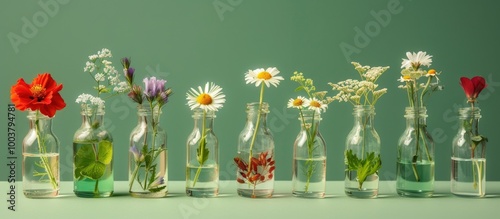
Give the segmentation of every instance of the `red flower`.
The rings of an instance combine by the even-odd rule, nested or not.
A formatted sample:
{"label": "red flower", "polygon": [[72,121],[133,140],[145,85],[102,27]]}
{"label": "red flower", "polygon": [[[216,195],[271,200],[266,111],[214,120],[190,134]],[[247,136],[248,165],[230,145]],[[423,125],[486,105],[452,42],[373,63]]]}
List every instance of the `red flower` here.
{"label": "red flower", "polygon": [[59,92],[63,88],[63,84],[56,85],[58,84],[54,81],[49,73],[44,73],[42,74],[38,74],[36,78],[34,78],[31,84],[27,84],[22,78],[18,80],[16,84],[11,88],[10,95],[12,101],[15,105],[16,108],[22,111],[29,109],[34,111],[39,109],[41,113],[49,117],[53,117],[57,110],[63,109],[66,105]]}
{"label": "red flower", "polygon": [[461,77],[460,79],[461,85],[465,93],[468,100],[468,102],[474,103],[479,94],[483,89],[487,87],[487,85],[484,78],[480,76],[476,76],[471,79],[470,79],[466,77]]}

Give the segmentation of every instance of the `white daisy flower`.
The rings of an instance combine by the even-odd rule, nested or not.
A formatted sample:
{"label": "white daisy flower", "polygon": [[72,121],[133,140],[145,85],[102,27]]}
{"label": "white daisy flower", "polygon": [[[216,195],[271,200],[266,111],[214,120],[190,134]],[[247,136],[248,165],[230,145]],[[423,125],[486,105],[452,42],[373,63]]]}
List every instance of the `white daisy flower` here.
{"label": "white daisy flower", "polygon": [[401,76],[399,80],[398,78],[398,81],[403,82],[408,82],[412,80],[411,76],[405,75],[406,76]]}
{"label": "white daisy flower", "polygon": [[432,62],[431,55],[427,55],[426,52],[419,51],[418,53],[414,53],[407,52],[406,55],[408,59],[403,59],[401,68],[407,69],[408,68],[413,67],[413,69],[417,70],[421,65],[429,67],[430,66]]}
{"label": "white daisy flower", "polygon": [[288,102],[287,107],[290,108],[295,108],[299,109],[303,107],[306,101],[306,98],[301,96],[296,97],[298,98],[291,98]]}
{"label": "white daisy flower", "polygon": [[280,73],[280,72],[277,68],[273,67],[271,67],[264,70],[263,68],[259,68],[254,70],[250,70],[245,74],[245,78],[246,84],[253,83],[257,86],[259,86],[263,82],[265,83],[267,87],[271,87],[269,86],[272,85],[276,87],[279,85],[279,81],[284,79],[283,77],[279,76],[276,75]]}
{"label": "white daisy flower", "polygon": [[313,99],[307,99],[305,105],[310,110],[315,110],[317,113],[321,113],[321,110],[323,110],[323,112],[326,112],[326,107],[327,109],[328,105],[319,100],[315,98],[311,98]]}
{"label": "white daisy flower", "polygon": [[223,107],[223,103],[225,103],[225,96],[222,92],[222,88],[214,83],[207,82],[203,90],[201,86],[198,86],[198,90],[192,88],[188,91],[187,96],[188,104],[191,110],[197,108],[201,108],[202,110],[217,111],[218,109]]}

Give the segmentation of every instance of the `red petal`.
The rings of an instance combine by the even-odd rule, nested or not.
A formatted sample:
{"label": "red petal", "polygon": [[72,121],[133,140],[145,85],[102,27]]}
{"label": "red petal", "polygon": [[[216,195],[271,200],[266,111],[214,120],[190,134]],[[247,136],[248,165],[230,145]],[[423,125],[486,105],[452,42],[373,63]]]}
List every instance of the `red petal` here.
{"label": "red petal", "polygon": [[272,166],[269,170],[270,174],[271,173],[275,170],[275,166]]}
{"label": "red petal", "polygon": [[474,99],[478,97],[479,93],[485,88],[487,87],[487,85],[484,78],[480,76],[476,76],[472,78],[471,81],[474,87],[474,92],[473,97]]}
{"label": "red petal", "polygon": [[242,177],[245,178],[247,177],[245,173],[240,171],[241,172],[239,172]]}
{"label": "red petal", "polygon": [[240,183],[245,183],[245,181],[243,179],[239,178],[237,178],[237,182]]}
{"label": "red petal", "polygon": [[272,179],[273,178],[273,174],[271,172],[268,176],[269,179]]}
{"label": "red petal", "polygon": [[461,77],[460,80],[461,83],[460,83],[465,93],[467,98],[470,99],[473,97],[474,91],[474,85],[470,79],[466,77]]}

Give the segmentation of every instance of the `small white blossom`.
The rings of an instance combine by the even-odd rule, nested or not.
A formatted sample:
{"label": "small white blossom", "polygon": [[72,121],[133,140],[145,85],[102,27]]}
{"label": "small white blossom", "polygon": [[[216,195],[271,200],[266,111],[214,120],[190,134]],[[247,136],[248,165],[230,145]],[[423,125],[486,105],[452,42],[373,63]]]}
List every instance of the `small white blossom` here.
{"label": "small white blossom", "polygon": [[130,88],[130,87],[127,82],[119,82],[113,89],[114,92],[121,93],[128,91]]}
{"label": "small white blossom", "polygon": [[105,75],[101,73],[97,73],[94,75],[94,79],[99,82],[101,82],[105,80]]}

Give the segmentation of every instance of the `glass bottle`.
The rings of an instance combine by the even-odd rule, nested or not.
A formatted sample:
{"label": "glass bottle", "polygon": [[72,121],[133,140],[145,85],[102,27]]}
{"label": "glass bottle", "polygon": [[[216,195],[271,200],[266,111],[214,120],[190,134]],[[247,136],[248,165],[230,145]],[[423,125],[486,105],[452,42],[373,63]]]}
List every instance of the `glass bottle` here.
{"label": "glass bottle", "polygon": [[292,194],[297,197],[314,198],[323,198],[325,194],[326,174],[326,144],[319,130],[319,126],[321,119],[321,113],[313,110],[301,110],[299,118],[301,125],[301,129],[294,143],[293,157]]}
{"label": "glass bottle", "polygon": [[130,135],[129,156],[129,192],[132,197],[152,198],[159,197],[165,197],[168,191],[167,184],[168,180],[167,161],[167,150],[166,143],[167,137],[166,132],[160,127],[160,120],[161,110],[155,107],[152,112],[150,108],[144,107],[140,105],[137,112],[138,118],[138,124],[132,131]]}
{"label": "glass bottle", "polygon": [[28,198],[45,198],[54,197],[58,195],[60,188],[60,173],[59,150],[60,143],[58,139],[52,132],[52,119],[42,114],[38,111],[29,111],[27,118],[29,119],[29,130],[22,142],[23,150],[22,177],[23,175],[23,193]]}
{"label": "glass bottle", "polygon": [[434,186],[434,142],[431,135],[428,133],[426,124],[427,112],[426,107],[406,107],[405,112],[406,124],[406,128],[399,140],[398,146],[397,165],[397,171],[396,188],[397,192],[400,196],[423,197],[429,197],[433,196]]}
{"label": "glass bottle", "polygon": [[192,117],[194,120],[194,128],[187,140],[187,153],[186,176],[186,195],[194,197],[215,197],[218,195],[219,185],[219,161],[218,140],[213,130],[213,124],[215,116],[214,111],[206,111],[198,108],[195,109]]}
{"label": "glass bottle", "polygon": [[353,112],[354,120],[354,125],[346,139],[345,162],[345,194],[351,197],[362,198],[375,198],[378,194],[378,184],[379,180],[378,171],[381,167],[380,150],[380,138],[373,125],[373,122],[375,114],[375,107],[368,105],[356,105]]}
{"label": "glass bottle", "polygon": [[459,108],[459,122],[460,126],[457,135],[453,138],[452,149],[451,186],[451,192],[455,195],[459,196],[478,197],[485,197],[486,167],[486,138],[480,135],[478,129],[479,120],[481,117],[480,108],[476,107]]}
{"label": "glass bottle", "polygon": [[103,122],[103,118],[105,113],[103,104],[98,106],[82,104],[81,108],[82,124],[80,128],[75,132],[73,140],[73,154],[74,192],[77,197],[107,197],[111,196],[114,190],[113,157],[113,139],[111,135],[105,128]]}
{"label": "glass bottle", "polygon": [[245,126],[239,136],[238,145],[238,155],[234,159],[237,166],[237,194],[244,197],[259,198],[267,198],[272,196],[274,189],[274,171],[275,167],[274,152],[274,141],[271,133],[266,124],[267,115],[269,112],[269,107],[268,103],[264,102],[260,105],[259,103],[247,103],[247,118]]}

